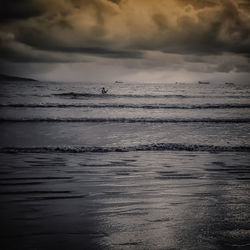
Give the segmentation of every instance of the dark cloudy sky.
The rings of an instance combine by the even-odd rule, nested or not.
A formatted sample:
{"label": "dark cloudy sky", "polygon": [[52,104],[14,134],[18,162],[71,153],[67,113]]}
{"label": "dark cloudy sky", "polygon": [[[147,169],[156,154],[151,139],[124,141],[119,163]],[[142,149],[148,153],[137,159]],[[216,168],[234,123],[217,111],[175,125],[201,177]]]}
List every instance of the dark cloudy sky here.
{"label": "dark cloudy sky", "polygon": [[107,81],[122,80],[126,81],[167,82],[183,81],[190,82],[199,80],[248,82],[250,78],[250,0],[0,0],[0,36],[1,72],[16,75],[32,77],[45,80],[84,81]]}

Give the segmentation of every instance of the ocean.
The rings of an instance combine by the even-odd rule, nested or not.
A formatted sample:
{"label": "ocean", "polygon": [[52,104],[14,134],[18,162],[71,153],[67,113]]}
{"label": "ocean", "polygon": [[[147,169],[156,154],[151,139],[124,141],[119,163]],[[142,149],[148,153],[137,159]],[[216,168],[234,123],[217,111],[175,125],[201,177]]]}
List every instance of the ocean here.
{"label": "ocean", "polygon": [[[215,249],[250,249],[250,241],[250,85],[243,84],[153,83],[75,83],[24,81],[2,82],[0,84],[0,163],[0,193],[1,249],[155,249],[175,250],[180,249],[198,250]],[[102,87],[108,90],[108,94],[101,94]]]}

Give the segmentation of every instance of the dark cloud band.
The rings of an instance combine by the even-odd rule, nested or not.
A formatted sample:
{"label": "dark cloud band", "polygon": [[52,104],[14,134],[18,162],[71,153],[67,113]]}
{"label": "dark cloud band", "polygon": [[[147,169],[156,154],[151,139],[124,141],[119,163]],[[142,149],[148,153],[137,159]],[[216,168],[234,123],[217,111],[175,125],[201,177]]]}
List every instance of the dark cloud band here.
{"label": "dark cloud band", "polygon": [[[1,0],[0,5],[0,24],[1,28],[0,37],[0,49],[2,58],[11,61],[29,62],[58,61],[78,61],[77,54],[98,57],[116,58],[127,59],[132,58],[137,59],[144,58],[145,51],[150,51],[188,55],[202,56],[209,55],[221,55],[228,53],[250,57],[250,5],[248,0],[206,0],[202,1],[194,0],[171,0],[167,1],[161,0],[152,1],[146,0],[69,0],[65,1],[57,0],[19,0]],[[238,67],[239,70],[248,70],[248,67]]]}

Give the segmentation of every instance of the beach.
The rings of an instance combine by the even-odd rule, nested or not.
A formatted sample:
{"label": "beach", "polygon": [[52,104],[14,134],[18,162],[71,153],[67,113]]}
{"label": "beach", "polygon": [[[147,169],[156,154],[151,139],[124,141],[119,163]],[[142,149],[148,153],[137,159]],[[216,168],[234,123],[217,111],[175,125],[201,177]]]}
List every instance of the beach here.
{"label": "beach", "polygon": [[[184,84],[102,83],[10,82],[1,84],[0,111],[0,129],[1,133],[0,150],[1,167],[0,172],[0,194],[1,244],[7,249],[164,249],[248,249],[250,245],[250,202],[249,198],[250,164],[250,87],[245,85],[231,86],[220,84]],[[102,86],[109,90],[108,94],[100,94]]]}

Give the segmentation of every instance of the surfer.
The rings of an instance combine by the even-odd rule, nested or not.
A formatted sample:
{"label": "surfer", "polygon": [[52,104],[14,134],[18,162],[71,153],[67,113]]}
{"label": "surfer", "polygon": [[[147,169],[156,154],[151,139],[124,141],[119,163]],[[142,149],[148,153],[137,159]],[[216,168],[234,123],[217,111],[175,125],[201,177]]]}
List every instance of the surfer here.
{"label": "surfer", "polygon": [[105,94],[109,91],[107,90],[103,87],[101,91],[103,93],[101,94]]}

